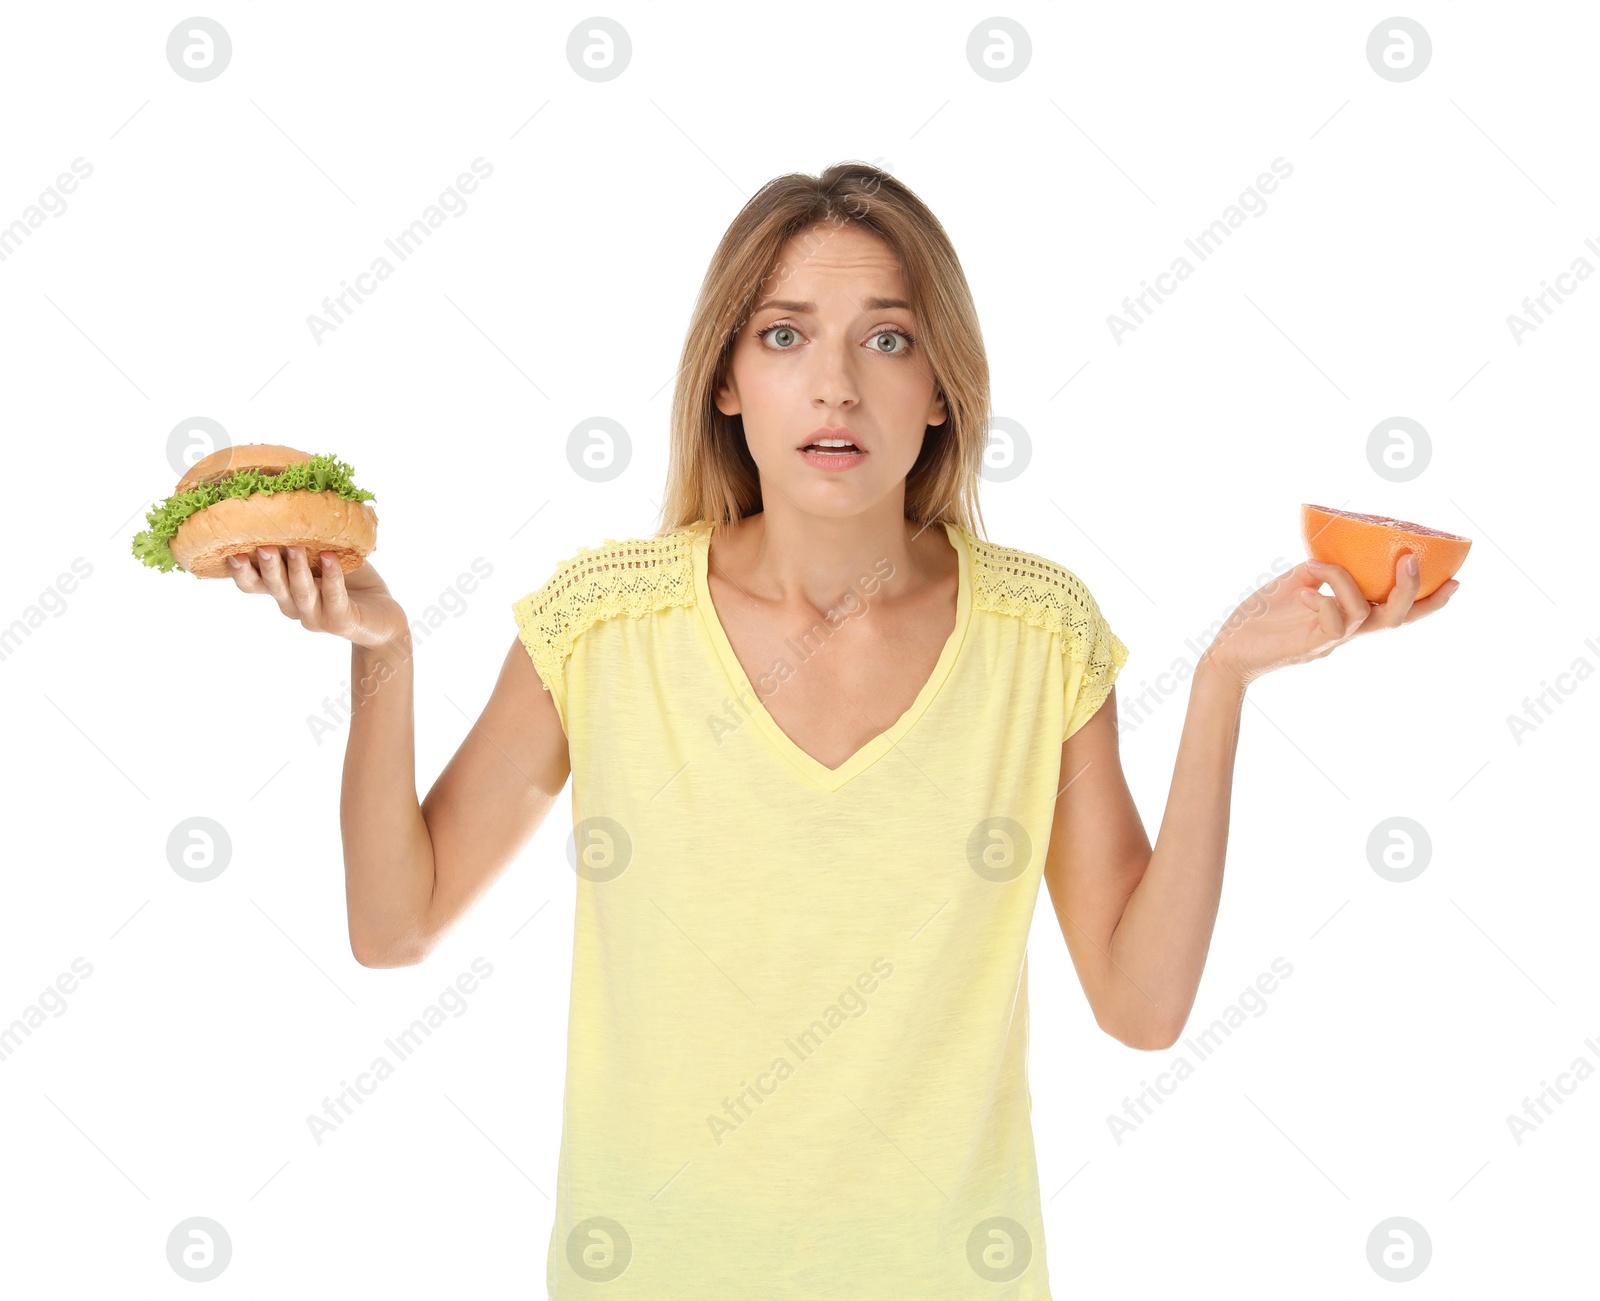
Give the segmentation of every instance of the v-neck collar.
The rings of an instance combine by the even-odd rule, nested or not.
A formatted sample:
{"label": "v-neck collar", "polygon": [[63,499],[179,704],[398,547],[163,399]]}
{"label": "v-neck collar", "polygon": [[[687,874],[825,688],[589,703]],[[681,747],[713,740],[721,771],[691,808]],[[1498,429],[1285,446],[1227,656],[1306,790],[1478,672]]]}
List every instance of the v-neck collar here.
{"label": "v-neck collar", "polygon": [[712,602],[707,579],[712,523],[703,521],[695,526],[691,557],[696,596],[704,628],[739,701],[773,747],[801,773],[828,791],[836,791],[887,753],[908,734],[934,700],[949,675],[966,640],[972,606],[972,561],[969,547],[958,526],[941,521],[958,559],[958,591],[955,624],[931,673],[909,708],[889,727],[851,754],[840,767],[831,770],[796,744],[769,713],[737,658]]}

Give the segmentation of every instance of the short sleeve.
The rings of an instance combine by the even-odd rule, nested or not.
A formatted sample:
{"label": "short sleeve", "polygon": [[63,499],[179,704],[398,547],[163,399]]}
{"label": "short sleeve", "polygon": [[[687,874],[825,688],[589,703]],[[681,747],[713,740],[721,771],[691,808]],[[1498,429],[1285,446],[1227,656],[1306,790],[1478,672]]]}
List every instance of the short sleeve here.
{"label": "short sleeve", "polygon": [[571,563],[570,559],[561,563],[553,574],[538,588],[515,601],[512,606],[520,641],[528,653],[545,689],[552,695],[564,733],[569,734],[565,668],[574,637],[580,629],[581,611],[575,608],[569,574]]}
{"label": "short sleeve", "polygon": [[1065,662],[1065,726],[1062,738],[1064,743],[1091,718],[1108,696],[1129,654],[1128,649],[1111,629],[1092,594],[1080,582],[1072,585],[1066,596],[1068,602],[1063,639],[1063,654]]}
{"label": "short sleeve", "polygon": [[[568,690],[572,658],[583,634],[597,623],[624,615],[641,617],[666,606],[693,605],[695,590],[689,554],[696,535],[692,529],[676,529],[667,534],[618,540],[609,538],[599,547],[578,547],[577,552],[560,561],[545,583],[512,603],[519,636],[546,690],[550,692],[566,735],[571,739],[574,724],[582,729],[584,708],[580,697],[575,719]],[[576,675],[581,698],[583,674]]]}

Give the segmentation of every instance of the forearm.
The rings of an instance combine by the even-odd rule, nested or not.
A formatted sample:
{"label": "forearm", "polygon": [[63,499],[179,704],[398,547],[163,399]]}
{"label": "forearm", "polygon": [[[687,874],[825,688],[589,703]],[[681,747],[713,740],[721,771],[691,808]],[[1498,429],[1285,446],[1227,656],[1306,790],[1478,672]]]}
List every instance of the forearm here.
{"label": "forearm", "polygon": [[1192,680],[1190,698],[1162,823],[1145,873],[1128,898],[1110,944],[1110,959],[1128,979],[1115,983],[1128,993],[1118,1023],[1128,1027],[1128,1041],[1164,1046],[1177,1038],[1191,1011],[1212,936],[1219,905],[1228,830],[1230,802],[1244,689],[1238,679],[1218,670],[1203,658]]}
{"label": "forearm", "polygon": [[431,902],[435,877],[433,847],[418,799],[415,780],[414,681],[410,635],[381,647],[352,646],[352,714],[342,779],[341,818],[350,938],[353,952],[365,965],[394,966],[420,960],[426,944],[422,926]]}

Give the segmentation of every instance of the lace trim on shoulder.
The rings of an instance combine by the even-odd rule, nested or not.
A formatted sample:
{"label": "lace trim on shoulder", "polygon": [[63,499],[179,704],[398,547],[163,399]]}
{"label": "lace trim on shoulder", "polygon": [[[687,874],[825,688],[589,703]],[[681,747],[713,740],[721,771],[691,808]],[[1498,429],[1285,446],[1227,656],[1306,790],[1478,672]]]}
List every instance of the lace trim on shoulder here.
{"label": "lace trim on shoulder", "polygon": [[530,653],[543,684],[560,702],[565,722],[565,664],[578,637],[596,622],[624,615],[638,617],[666,607],[694,605],[695,595],[691,555],[694,533],[692,526],[660,537],[608,539],[599,547],[580,547],[574,555],[559,562],[554,574],[538,589],[513,604],[520,638]]}
{"label": "lace trim on shoulder", "polygon": [[1128,655],[1127,649],[1110,628],[1091,592],[1079,577],[1066,567],[1038,555],[993,543],[967,533],[966,538],[972,555],[975,604],[980,608],[1018,617],[1032,626],[1061,634],[1064,655],[1085,665],[1078,696],[1079,708],[1097,706],[1109,692]]}

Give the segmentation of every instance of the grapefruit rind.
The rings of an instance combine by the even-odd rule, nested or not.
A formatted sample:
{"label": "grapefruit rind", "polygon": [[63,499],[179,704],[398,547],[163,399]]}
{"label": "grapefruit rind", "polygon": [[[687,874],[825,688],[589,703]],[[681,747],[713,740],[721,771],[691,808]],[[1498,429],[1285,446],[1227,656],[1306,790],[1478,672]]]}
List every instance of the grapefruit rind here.
{"label": "grapefruit rind", "polygon": [[1309,554],[1316,560],[1339,565],[1350,573],[1367,602],[1384,603],[1394,590],[1396,565],[1401,554],[1410,553],[1417,557],[1419,586],[1416,601],[1430,596],[1457,572],[1471,547],[1471,539],[1392,517],[1344,511],[1302,502],[1302,532]]}

